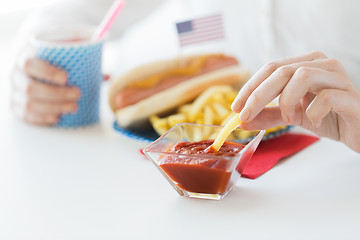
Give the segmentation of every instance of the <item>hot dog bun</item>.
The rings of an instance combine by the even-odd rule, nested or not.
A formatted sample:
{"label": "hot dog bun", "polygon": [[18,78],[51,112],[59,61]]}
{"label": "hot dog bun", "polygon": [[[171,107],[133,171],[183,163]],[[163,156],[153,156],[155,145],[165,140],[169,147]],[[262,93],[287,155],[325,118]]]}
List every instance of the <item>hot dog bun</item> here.
{"label": "hot dog bun", "polygon": [[151,115],[164,113],[190,101],[194,99],[208,88],[214,85],[227,84],[239,87],[249,78],[250,74],[247,69],[238,64],[233,64],[229,66],[222,67],[218,69],[193,76],[186,80],[151,95],[135,103],[119,108],[116,102],[116,98],[119,92],[131,86],[140,82],[144,79],[153,79],[152,76],[158,76],[165,72],[168,72],[179,67],[186,68],[186,64],[191,61],[195,61],[199,58],[208,58],[209,55],[198,55],[196,56],[187,56],[169,60],[165,60],[143,65],[131,71],[112,82],[109,94],[109,102],[112,109],[114,111],[117,123],[122,127],[140,127],[146,122]]}

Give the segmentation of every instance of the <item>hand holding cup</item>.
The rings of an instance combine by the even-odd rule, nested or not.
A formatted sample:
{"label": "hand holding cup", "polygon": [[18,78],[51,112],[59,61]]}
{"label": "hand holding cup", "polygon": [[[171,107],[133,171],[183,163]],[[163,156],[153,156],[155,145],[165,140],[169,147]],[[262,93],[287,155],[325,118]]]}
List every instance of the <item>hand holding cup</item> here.
{"label": "hand holding cup", "polygon": [[67,86],[68,76],[66,71],[38,58],[31,57],[26,59],[24,65],[17,68],[14,68],[11,76],[13,85],[11,99],[12,97],[12,106],[14,111],[20,118],[29,123],[40,125],[53,125],[57,123],[61,114],[75,113],[77,109],[77,101],[80,97],[81,94],[79,88],[75,86]]}

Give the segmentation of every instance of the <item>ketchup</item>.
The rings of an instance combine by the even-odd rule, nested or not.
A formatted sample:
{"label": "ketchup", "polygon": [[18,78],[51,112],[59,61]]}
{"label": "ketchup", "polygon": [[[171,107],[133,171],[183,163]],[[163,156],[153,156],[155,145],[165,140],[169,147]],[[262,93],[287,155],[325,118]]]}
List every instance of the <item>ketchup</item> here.
{"label": "ketchup", "polygon": [[[198,142],[180,142],[171,147],[167,152],[171,153],[188,154],[193,156],[176,155],[172,156],[168,155],[162,156],[159,161],[159,165],[163,170],[181,189],[192,192],[201,193],[216,194],[225,192],[230,179],[233,167],[232,168],[233,161],[225,158],[228,157],[233,157],[242,150],[244,146],[236,143],[226,142],[223,144],[219,151],[209,151],[207,148],[212,144],[214,140],[206,140]],[[214,158],[211,156],[217,156]]]}

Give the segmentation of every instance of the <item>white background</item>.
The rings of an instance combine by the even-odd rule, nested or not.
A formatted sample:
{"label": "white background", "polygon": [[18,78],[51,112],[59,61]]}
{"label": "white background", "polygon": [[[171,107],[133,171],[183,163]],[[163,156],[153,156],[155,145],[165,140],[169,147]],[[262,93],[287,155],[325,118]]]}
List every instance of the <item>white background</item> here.
{"label": "white background", "polygon": [[104,85],[102,101],[102,119],[100,124],[94,127],[71,131],[30,126],[13,118],[9,106],[9,96],[10,82],[8,77],[11,66],[13,51],[10,47],[16,30],[29,11],[21,11],[1,13],[0,18],[0,174],[0,239],[148,239],[318,239],[360,239],[360,166],[359,155],[351,151],[341,144],[327,139],[323,139],[301,152],[280,162],[276,167],[256,180],[241,179],[237,185],[227,197],[220,201],[195,200],[179,197],[151,163],[138,152],[145,144],[125,137],[114,132],[111,126],[113,117],[107,106],[106,99],[107,86]]}

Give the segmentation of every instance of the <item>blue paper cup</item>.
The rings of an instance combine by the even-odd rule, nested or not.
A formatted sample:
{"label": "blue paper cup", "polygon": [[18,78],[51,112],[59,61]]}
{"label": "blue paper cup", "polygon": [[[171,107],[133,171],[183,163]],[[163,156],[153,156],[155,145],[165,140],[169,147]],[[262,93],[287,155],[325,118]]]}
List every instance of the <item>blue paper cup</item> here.
{"label": "blue paper cup", "polygon": [[76,113],[65,114],[61,116],[57,126],[64,128],[76,128],[91,125],[99,122],[99,113],[100,87],[102,80],[102,54],[103,40],[95,41],[90,41],[92,35],[96,27],[88,26],[65,26],[53,28],[39,33],[34,37],[33,42],[35,49],[35,55],[39,58],[63,69],[67,71],[68,77],[67,85],[80,87],[81,97],[78,101],[78,107]]}

